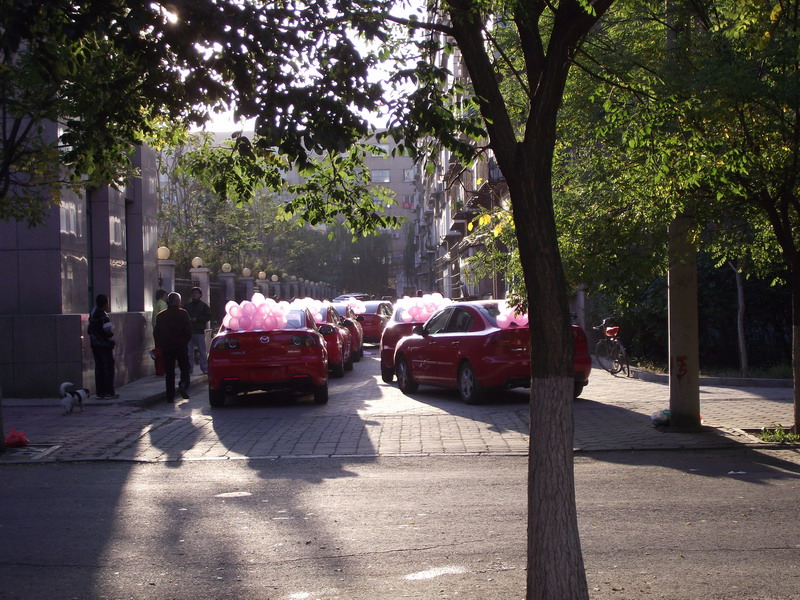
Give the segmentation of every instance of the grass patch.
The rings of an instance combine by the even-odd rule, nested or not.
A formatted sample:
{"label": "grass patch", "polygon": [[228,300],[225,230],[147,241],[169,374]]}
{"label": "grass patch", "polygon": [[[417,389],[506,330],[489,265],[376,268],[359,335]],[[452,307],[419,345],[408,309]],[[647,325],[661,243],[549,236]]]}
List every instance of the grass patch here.
{"label": "grass patch", "polygon": [[761,441],[773,443],[786,444],[796,444],[800,443],[800,434],[793,433],[790,429],[785,429],[782,425],[778,424],[772,428],[763,427],[761,431],[755,434]]}

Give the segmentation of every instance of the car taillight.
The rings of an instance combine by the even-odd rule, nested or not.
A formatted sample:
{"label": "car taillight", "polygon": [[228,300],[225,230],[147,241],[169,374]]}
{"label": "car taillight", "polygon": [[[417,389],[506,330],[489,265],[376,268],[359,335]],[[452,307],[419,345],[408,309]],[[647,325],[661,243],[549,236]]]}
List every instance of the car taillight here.
{"label": "car taillight", "polygon": [[524,339],[520,338],[515,331],[507,330],[503,330],[495,333],[490,336],[490,343],[495,349],[497,353],[511,353],[520,354],[528,351],[528,345]]}
{"label": "car taillight", "polygon": [[290,341],[290,345],[298,347],[311,347],[316,346],[321,344],[321,343],[318,337],[310,335],[293,335]]}
{"label": "car taillight", "polygon": [[238,339],[233,337],[223,337],[219,338],[215,338],[212,342],[211,349],[226,350],[234,350],[238,349],[240,345]]}

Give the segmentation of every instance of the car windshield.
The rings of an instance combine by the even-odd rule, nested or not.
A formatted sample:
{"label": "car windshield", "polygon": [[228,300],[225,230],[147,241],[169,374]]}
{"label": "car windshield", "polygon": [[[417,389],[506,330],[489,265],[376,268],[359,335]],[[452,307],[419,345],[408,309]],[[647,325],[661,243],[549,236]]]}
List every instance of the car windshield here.
{"label": "car windshield", "polygon": [[299,310],[290,310],[286,315],[287,323],[285,329],[302,329],[307,327],[306,322],[307,320],[305,311]]}
{"label": "car windshield", "polygon": [[347,313],[347,309],[348,305],[344,304],[334,304],[333,306],[334,308],[340,316],[345,317],[346,317]]}

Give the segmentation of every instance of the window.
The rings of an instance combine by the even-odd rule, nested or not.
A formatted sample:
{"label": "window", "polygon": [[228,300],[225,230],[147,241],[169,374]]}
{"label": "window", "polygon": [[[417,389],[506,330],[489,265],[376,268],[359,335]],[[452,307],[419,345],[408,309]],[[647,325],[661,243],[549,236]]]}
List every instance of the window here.
{"label": "window", "polygon": [[386,183],[390,182],[390,171],[387,169],[372,169],[371,172],[371,181],[377,183]]}
{"label": "window", "polygon": [[452,312],[452,309],[444,309],[438,314],[433,316],[428,323],[427,330],[429,334],[434,334],[443,331]]}
{"label": "window", "polygon": [[455,310],[453,315],[445,331],[449,333],[461,332],[465,332],[469,331],[472,321],[472,316],[465,310],[460,308]]}
{"label": "window", "polygon": [[414,182],[415,180],[415,169],[405,169],[404,172],[404,181],[407,182]]}

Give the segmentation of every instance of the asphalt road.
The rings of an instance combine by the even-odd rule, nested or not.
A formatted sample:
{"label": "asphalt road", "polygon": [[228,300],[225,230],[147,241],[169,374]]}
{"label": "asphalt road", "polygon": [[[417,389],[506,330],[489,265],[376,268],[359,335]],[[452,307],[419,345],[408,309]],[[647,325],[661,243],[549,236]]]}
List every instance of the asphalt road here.
{"label": "asphalt road", "polygon": [[[225,598],[270,600],[444,598],[484,600],[525,598],[525,456],[443,455],[433,456],[134,462],[89,462],[0,465],[0,536],[0,599],[166,599]],[[800,599],[800,524],[796,518],[800,493],[800,460],[796,450],[725,449],[684,451],[600,452],[576,457],[577,503],[591,599]]]}

